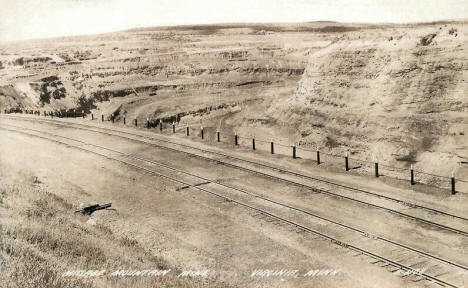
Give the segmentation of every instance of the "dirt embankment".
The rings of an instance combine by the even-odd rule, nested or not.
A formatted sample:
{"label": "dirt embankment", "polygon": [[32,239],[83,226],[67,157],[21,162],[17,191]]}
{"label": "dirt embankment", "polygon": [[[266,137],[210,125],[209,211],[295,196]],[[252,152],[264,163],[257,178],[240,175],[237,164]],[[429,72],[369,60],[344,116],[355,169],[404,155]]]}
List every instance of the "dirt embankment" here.
{"label": "dirt embankment", "polygon": [[[211,281],[177,277],[179,270],[168,265],[164,259],[154,256],[139,245],[138,241],[127,236],[116,235],[109,227],[107,223],[95,220],[98,215],[90,217],[73,214],[74,205],[67,200],[51,192],[36,176],[12,168],[0,182],[0,207],[1,217],[0,260],[2,268],[0,275],[0,282],[5,288],[28,287],[108,287],[108,285],[115,287],[228,287],[228,285]],[[113,276],[113,272],[127,269],[132,267],[129,273],[139,270],[170,271],[165,277],[150,276],[144,277],[133,277]],[[67,271],[104,271],[101,277],[67,276]]]}
{"label": "dirt embankment", "polygon": [[[468,175],[466,145],[468,136],[466,85],[468,67],[466,31],[466,22],[441,22],[410,25],[342,25],[338,23],[319,23],[252,25],[206,25],[139,29],[102,35],[96,40],[94,36],[66,38],[47,45],[25,42],[24,46],[6,46],[0,58],[1,63],[12,63],[15,59],[31,57],[31,50],[38,55],[49,55],[53,60],[31,62],[20,67],[8,65],[1,71],[5,85],[0,88],[0,109],[76,110],[80,112],[120,116],[124,115],[154,124],[176,120],[184,123],[218,127],[226,134],[236,131],[268,140],[272,138],[310,148],[318,148],[338,155],[348,151],[358,157],[404,167],[415,163],[425,170],[447,175],[454,169]],[[224,107],[235,107],[234,112]]]}
{"label": "dirt embankment", "polygon": [[365,32],[351,33],[339,41],[312,54],[305,72],[294,95],[271,107],[270,112],[279,120],[299,125],[295,136],[303,145],[315,147],[344,155],[345,150],[369,160],[380,159],[387,163],[397,165],[418,163],[419,167],[447,175],[453,170],[468,170],[461,163],[467,161],[468,103],[466,95],[468,68],[468,40],[461,35],[466,33],[467,26],[463,24],[450,25],[433,25]]}

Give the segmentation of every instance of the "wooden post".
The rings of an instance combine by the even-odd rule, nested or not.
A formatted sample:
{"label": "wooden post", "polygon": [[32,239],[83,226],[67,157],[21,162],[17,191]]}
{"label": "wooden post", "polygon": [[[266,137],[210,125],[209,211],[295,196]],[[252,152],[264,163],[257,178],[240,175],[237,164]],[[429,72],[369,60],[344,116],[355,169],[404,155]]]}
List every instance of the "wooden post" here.
{"label": "wooden post", "polygon": [[379,176],[379,169],[377,160],[376,159],[375,166],[375,177],[378,178]]}
{"label": "wooden post", "polygon": [[317,150],[317,164],[319,165],[321,163],[320,160],[320,153],[318,149]]}
{"label": "wooden post", "polygon": [[348,152],[346,152],[345,161],[345,170],[348,171],[349,171],[349,163],[348,156]]}
{"label": "wooden post", "polygon": [[220,142],[220,132],[218,131],[216,132],[217,136],[217,142]]}
{"label": "wooden post", "polygon": [[292,148],[293,148],[293,159],[296,159],[296,144],[294,144]]}
{"label": "wooden post", "polygon": [[115,118],[113,113],[111,116],[112,123],[114,123],[114,120]]}
{"label": "wooden post", "polygon": [[236,132],[235,136],[234,141],[235,139],[234,143],[235,141],[235,146],[239,145],[238,144],[238,136]]}
{"label": "wooden post", "polygon": [[137,127],[137,118],[135,117],[134,119],[135,127]]}
{"label": "wooden post", "polygon": [[176,133],[175,126],[175,122],[173,122],[172,125],[172,129],[173,133]]}
{"label": "wooden post", "polygon": [[187,124],[186,131],[186,136],[189,136],[190,135],[190,131],[188,130],[190,129],[188,125]]}
{"label": "wooden post", "polygon": [[253,136],[252,141],[252,149],[255,150],[256,150],[255,139]]}
{"label": "wooden post", "polygon": [[413,165],[411,165],[410,172],[410,177],[411,185],[415,185],[414,176],[414,172]]}
{"label": "wooden post", "polygon": [[147,118],[147,129],[151,128],[150,127],[149,118]]}
{"label": "wooden post", "polygon": [[92,120],[94,120],[94,116],[92,112],[91,117],[92,115]]}
{"label": "wooden post", "polygon": [[204,130],[202,125],[201,130],[201,138],[203,141],[204,137]]}
{"label": "wooden post", "polygon": [[101,114],[101,119],[103,123],[104,121],[104,116],[102,112]]}
{"label": "wooden post", "polygon": [[123,119],[123,123],[125,126],[126,122],[126,117],[124,114]]}
{"label": "wooden post", "polygon": [[274,154],[274,143],[272,138],[271,143],[270,147],[271,145],[270,149],[271,147],[270,151],[271,149],[271,154]]}
{"label": "wooden post", "polygon": [[452,195],[455,195],[456,194],[455,179],[454,174],[452,171],[451,180],[451,191]]}

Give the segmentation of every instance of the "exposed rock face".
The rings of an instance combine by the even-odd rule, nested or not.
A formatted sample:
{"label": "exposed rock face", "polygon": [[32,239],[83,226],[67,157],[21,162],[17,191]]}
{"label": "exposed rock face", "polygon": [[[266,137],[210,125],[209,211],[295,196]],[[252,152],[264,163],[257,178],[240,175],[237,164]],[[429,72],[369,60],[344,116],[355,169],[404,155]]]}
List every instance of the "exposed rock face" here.
{"label": "exposed rock face", "polygon": [[47,62],[52,60],[52,58],[46,56],[44,57],[20,57],[12,61],[14,62],[11,62],[15,65],[20,65],[20,66],[35,62]]}
{"label": "exposed rock face", "polygon": [[[298,24],[294,26],[268,25],[277,32],[274,37],[268,33],[252,37],[251,32],[265,30],[263,25],[213,25],[140,29],[103,35],[66,38],[57,41],[33,42],[18,46],[3,46],[7,56],[0,55],[0,61],[4,59],[23,67],[9,66],[5,80],[8,84],[18,84],[31,83],[35,95],[30,95],[38,107],[46,110],[61,109],[99,109],[106,114],[116,113],[119,106],[132,117],[164,118],[190,111],[239,102],[244,98],[256,96],[262,90],[267,91],[280,85],[293,91],[305,68],[307,53],[310,49],[306,43],[312,40],[301,37],[308,31],[316,31],[311,23],[307,29]],[[186,98],[181,102],[176,104],[169,99]],[[35,55],[51,55],[42,61]],[[52,75],[45,79],[43,75]]]}
{"label": "exposed rock face", "polygon": [[9,111],[15,111],[19,109],[22,109],[26,107],[33,107],[34,103],[26,96],[21,93],[12,85],[6,85],[4,86],[0,86],[0,107],[2,107],[2,110],[6,109]]}
{"label": "exposed rock face", "polygon": [[296,143],[301,147],[317,148],[338,154],[349,151],[371,161],[375,157],[385,163],[406,166],[412,163],[445,175],[458,163],[468,163],[467,83],[468,75],[466,21],[407,25],[367,25],[328,23],[217,25],[147,28],[100,35],[25,42],[20,45],[1,44],[0,62],[6,67],[0,70],[0,108],[33,107],[44,110],[75,110],[108,115],[135,117],[156,124],[160,121],[175,121],[212,128],[221,128],[224,134],[254,135],[259,139],[277,139],[288,145]]}
{"label": "exposed rock face", "polygon": [[[389,163],[404,162],[408,164],[423,161],[425,166],[440,165],[441,170],[459,169],[456,164],[468,160],[467,142],[468,116],[467,76],[468,72],[468,43],[466,38],[454,36],[453,28],[434,26],[395,29],[391,31],[353,33],[342,39],[312,54],[305,72],[294,95],[285,101],[289,105],[276,105],[270,111],[279,115],[282,120],[298,124],[302,143],[343,153],[349,150],[371,160],[375,157]],[[466,31],[466,25],[458,25],[456,29]]]}

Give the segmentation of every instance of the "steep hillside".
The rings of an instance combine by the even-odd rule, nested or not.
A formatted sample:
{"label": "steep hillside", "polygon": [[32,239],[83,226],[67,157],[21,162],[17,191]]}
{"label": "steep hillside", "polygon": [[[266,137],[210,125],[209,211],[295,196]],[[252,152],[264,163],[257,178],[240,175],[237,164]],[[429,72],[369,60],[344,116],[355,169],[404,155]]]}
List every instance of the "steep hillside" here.
{"label": "steep hillside", "polygon": [[144,122],[148,117],[153,123],[178,121],[182,124],[201,125],[212,130],[219,128],[224,132],[267,140],[273,138],[286,144],[296,143],[301,146],[343,155],[347,150],[356,157],[371,160],[378,158],[381,163],[406,167],[413,163],[419,168],[446,175],[453,169],[459,175],[468,177],[468,129],[467,72],[468,68],[466,22],[446,22],[405,25],[371,25],[318,22],[294,24],[238,24],[145,28],[100,35],[17,42],[0,45],[0,110],[34,109],[48,111],[77,109],[86,113],[114,115],[119,122],[122,115]]}
{"label": "steep hillside", "polygon": [[75,108],[86,110],[99,109],[108,114],[119,111],[132,117],[153,118],[169,117],[182,113],[259,99],[273,89],[286,89],[292,93],[307,63],[307,54],[319,37],[306,31],[320,29],[318,23],[305,27],[299,25],[281,26],[273,25],[261,26],[250,25],[170,27],[139,29],[96,36],[70,37],[62,39],[20,42],[1,46],[0,59],[6,68],[2,69],[2,85],[7,85],[21,95],[30,98],[31,102],[18,101],[8,103],[7,108],[16,106],[44,110],[65,110]]}
{"label": "steep hillside", "polygon": [[342,155],[347,151],[369,160],[377,158],[391,165],[408,166],[412,163],[418,163],[417,167],[447,175],[447,171],[465,169],[468,158],[468,98],[467,94],[468,66],[468,41],[465,37],[467,30],[466,24],[422,25],[411,27],[400,27],[369,31],[351,32],[336,42],[312,54],[305,72],[294,95],[271,107],[269,112],[280,120],[298,125],[296,138],[301,144],[328,150]]}

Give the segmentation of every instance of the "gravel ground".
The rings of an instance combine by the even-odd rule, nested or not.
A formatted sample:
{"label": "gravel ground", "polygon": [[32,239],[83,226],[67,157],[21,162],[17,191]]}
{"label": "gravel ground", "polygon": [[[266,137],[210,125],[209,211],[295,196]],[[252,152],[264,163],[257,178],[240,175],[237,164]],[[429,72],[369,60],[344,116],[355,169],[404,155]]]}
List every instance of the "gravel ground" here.
{"label": "gravel ground", "polygon": [[[104,158],[78,151],[72,148],[20,134],[3,131],[0,143],[0,163],[2,171],[8,171],[4,181],[12,183],[24,178],[24,174],[35,175],[49,193],[65,199],[74,206],[112,201],[116,211],[100,211],[91,216],[86,225],[104,225],[114,234],[136,241],[147,253],[162,258],[172,267],[197,270],[210,269],[214,281],[228,285],[258,287],[419,287],[422,282],[413,282],[411,277],[398,277],[378,265],[372,265],[369,258],[358,256],[346,249],[295,230],[290,226],[276,223],[247,210],[192,189],[182,189],[181,185],[151,176]],[[110,147],[117,150],[136,154],[214,179],[237,186],[345,223],[393,239],[429,252],[436,252],[445,258],[466,264],[466,239],[394,215],[290,186],[219,165],[114,137],[73,129],[66,129],[51,125],[35,124],[1,119],[0,123],[19,125],[51,132]],[[425,195],[421,192],[409,193],[407,189],[385,183],[376,188],[380,192],[398,197],[404,195],[405,199],[418,203],[424,198],[424,204],[450,211],[466,213],[459,201],[432,193]],[[306,277],[250,277],[252,272],[258,269],[282,270],[299,270],[301,275],[312,269],[340,269],[337,275]],[[316,173],[320,176],[327,172],[329,178],[348,184],[365,188],[375,187],[376,180],[358,176],[348,176],[323,170]],[[287,164],[287,159],[279,159],[278,164],[298,169],[305,163]],[[313,225],[314,220],[304,219],[305,223]],[[246,157],[258,158],[263,156],[251,154]],[[97,279],[92,285],[103,285]],[[463,200],[464,195],[456,195],[457,199]],[[323,231],[332,230],[326,224]],[[121,257],[133,258],[131,253]],[[310,169],[309,174],[321,169]],[[256,201],[256,205],[269,205]],[[215,189],[207,184],[206,189]]]}

